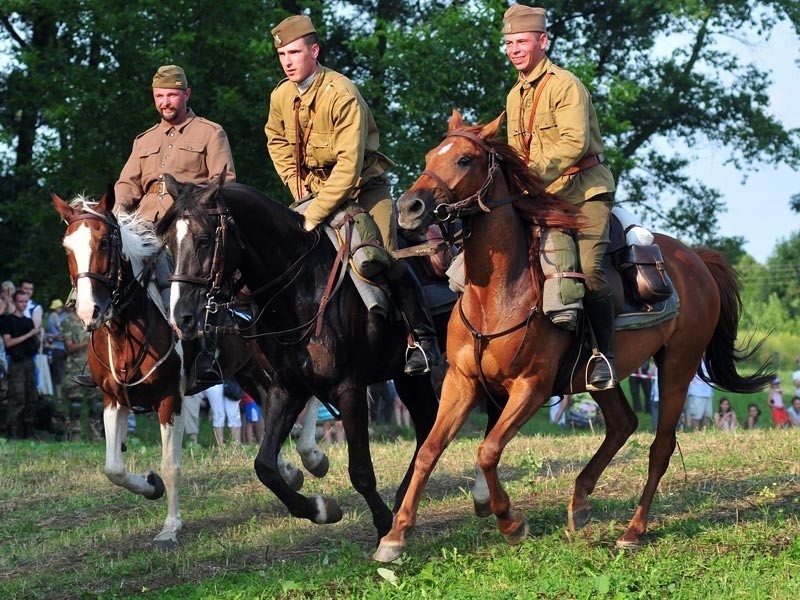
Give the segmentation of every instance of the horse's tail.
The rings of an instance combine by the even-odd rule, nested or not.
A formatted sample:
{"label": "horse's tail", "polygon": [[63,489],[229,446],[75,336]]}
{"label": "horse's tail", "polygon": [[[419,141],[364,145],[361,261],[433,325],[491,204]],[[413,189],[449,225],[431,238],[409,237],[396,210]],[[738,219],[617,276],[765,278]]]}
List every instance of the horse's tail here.
{"label": "horse's tail", "polygon": [[706,349],[703,361],[707,372],[698,371],[701,377],[719,388],[736,393],[753,393],[761,390],[775,378],[775,373],[769,361],[762,363],[755,373],[748,376],[739,375],[736,364],[749,360],[763,345],[765,338],[757,342],[752,349],[748,349],[749,342],[742,348],[736,348],[739,321],[741,317],[742,307],[738,279],[722,254],[716,251],[700,248],[695,251],[711,273],[719,291],[720,301],[720,315],[713,335]]}

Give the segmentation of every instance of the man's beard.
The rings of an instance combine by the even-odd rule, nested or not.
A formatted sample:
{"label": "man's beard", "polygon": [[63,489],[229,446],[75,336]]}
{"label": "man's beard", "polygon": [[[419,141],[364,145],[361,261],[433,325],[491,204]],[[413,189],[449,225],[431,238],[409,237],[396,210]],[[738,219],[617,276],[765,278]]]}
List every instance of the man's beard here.
{"label": "man's beard", "polygon": [[170,122],[178,118],[179,112],[178,110],[173,108],[169,110],[173,111],[169,114],[165,113],[165,110],[159,111],[162,119],[168,122]]}

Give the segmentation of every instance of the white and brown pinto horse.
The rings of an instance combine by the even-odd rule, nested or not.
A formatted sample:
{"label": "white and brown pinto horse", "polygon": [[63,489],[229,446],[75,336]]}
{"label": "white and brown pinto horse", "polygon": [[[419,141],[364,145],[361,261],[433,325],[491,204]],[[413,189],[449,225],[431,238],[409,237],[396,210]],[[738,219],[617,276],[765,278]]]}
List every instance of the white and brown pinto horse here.
{"label": "white and brown pinto horse", "polygon": [[[157,499],[167,492],[168,512],[163,528],[153,540],[159,549],[171,549],[177,545],[177,533],[182,526],[178,497],[182,459],[183,421],[181,407],[187,379],[182,344],[176,342],[159,293],[147,273],[146,265],[154,262],[162,245],[151,226],[134,215],[114,215],[114,189],[110,187],[97,203],[80,198],[69,204],[52,193],[52,202],[67,225],[62,244],[66,252],[71,281],[76,289],[76,314],[91,336],[87,360],[93,379],[102,391],[106,446],[105,474],[115,484],[150,499]],[[161,475],[153,471],[137,474],[126,471],[124,456],[128,415],[132,412],[157,412],[162,436]],[[265,391],[270,382],[264,365],[256,364],[261,353],[239,338],[229,337],[220,350],[220,362],[224,375],[247,374],[249,381]],[[294,490],[303,485],[303,474],[280,457],[281,473]],[[306,450],[327,468],[327,457],[311,442]]]}

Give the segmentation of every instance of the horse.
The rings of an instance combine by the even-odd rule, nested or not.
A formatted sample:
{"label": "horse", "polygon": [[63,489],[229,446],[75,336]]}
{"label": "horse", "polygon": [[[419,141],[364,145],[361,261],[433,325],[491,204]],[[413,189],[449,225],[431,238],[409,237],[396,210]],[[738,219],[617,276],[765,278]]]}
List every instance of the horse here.
{"label": "horse", "polygon": [[[586,389],[585,373],[564,361],[576,341],[575,333],[556,327],[542,312],[543,273],[538,258],[538,238],[527,236],[531,225],[576,231],[580,224],[575,207],[544,192],[544,187],[510,146],[494,138],[504,115],[485,125],[466,126],[457,110],[453,112],[444,141],[427,153],[425,170],[398,201],[398,224],[407,229],[423,229],[436,216],[444,220],[460,218],[464,226],[464,258],[467,286],[449,320],[447,350],[450,367],[444,380],[437,420],[416,458],[413,477],[390,532],[382,538],[373,558],[388,563],[403,554],[409,529],[414,525],[422,492],[436,462],[478,402],[488,396],[505,403],[498,421],[479,446],[477,461],[488,487],[490,508],[507,543],[518,544],[528,535],[527,521],[513,506],[499,479],[496,467],[508,442],[553,393],[575,393]],[[618,331],[616,364],[621,380],[653,355],[657,364],[660,408],[657,430],[650,451],[648,476],[635,513],[616,545],[622,549],[638,548],[647,529],[647,517],[654,495],[676,445],[675,431],[684,403],[689,382],[703,363],[714,386],[734,392],[750,393],[761,389],[773,376],[765,363],[752,375],[740,376],[735,365],[757,350],[742,354],[735,347],[741,304],[736,277],[721,255],[708,249],[691,250],[673,237],[655,235],[680,302],[679,316],[643,329]],[[603,392],[590,392],[605,413],[606,433],[600,448],[577,477],[567,513],[570,530],[582,528],[592,517],[589,498],[600,475],[637,426],[637,420],[619,385]]]}
{"label": "horse", "polygon": [[264,413],[266,432],[253,466],[260,481],[279,498],[292,515],[320,524],[337,522],[343,517],[336,499],[317,496],[307,497],[288,488],[276,470],[275,458],[307,398],[313,394],[341,416],[348,445],[348,467],[351,483],[368,504],[379,537],[388,532],[394,515],[378,493],[369,448],[367,385],[392,379],[414,422],[417,448],[395,496],[395,508],[400,504],[409,481],[414,457],[433,424],[439,402],[429,376],[408,377],[402,373],[408,338],[403,324],[376,310],[368,310],[350,277],[340,277],[328,287],[329,273],[336,268],[337,251],[318,228],[306,233],[301,215],[247,185],[214,180],[206,187],[180,183],[166,176],[167,189],[176,201],[157,226],[157,233],[165,240],[174,260],[170,321],[182,339],[192,339],[207,312],[226,302],[219,295],[231,296],[231,279],[239,272],[238,288],[245,284],[257,308],[258,333],[244,334],[255,338],[275,371]]}
{"label": "horse", "polygon": [[[177,546],[177,533],[182,526],[178,497],[178,489],[181,473],[183,425],[181,403],[187,380],[183,362],[183,346],[176,343],[157,289],[142,276],[147,262],[152,263],[161,245],[151,228],[142,225],[134,215],[114,216],[114,188],[110,187],[96,204],[81,197],[70,203],[51,193],[53,205],[67,225],[62,244],[66,252],[71,281],[76,289],[76,312],[84,327],[91,335],[87,360],[92,377],[102,391],[106,446],[105,474],[111,482],[154,501],[167,493],[168,513],[163,528],[153,540],[157,548],[167,550]],[[154,471],[134,475],[126,471],[123,455],[127,433],[127,417],[131,410],[138,412],[156,411],[158,415],[162,440],[161,476]],[[268,388],[270,382],[265,370],[253,362],[254,352],[241,340],[232,337],[221,354],[222,371],[229,375],[240,373],[257,387]],[[284,474],[294,487],[302,486],[302,473],[284,461]]]}

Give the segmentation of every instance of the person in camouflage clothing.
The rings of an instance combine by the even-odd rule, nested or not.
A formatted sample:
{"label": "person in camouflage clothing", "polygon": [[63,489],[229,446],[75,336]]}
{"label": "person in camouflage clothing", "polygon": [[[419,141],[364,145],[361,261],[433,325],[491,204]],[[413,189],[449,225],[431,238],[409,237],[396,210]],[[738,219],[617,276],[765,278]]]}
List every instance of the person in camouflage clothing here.
{"label": "person in camouflage clothing", "polygon": [[88,406],[89,414],[88,418],[93,440],[103,439],[102,404],[102,399],[98,388],[89,388],[82,386],[74,381],[72,376],[82,373],[86,364],[90,335],[83,327],[73,309],[68,309],[71,314],[62,322],[62,333],[67,353],[65,365],[65,377],[62,391],[70,421],[69,435],[73,439],[79,438],[82,432],[81,421],[82,408],[84,403]]}

